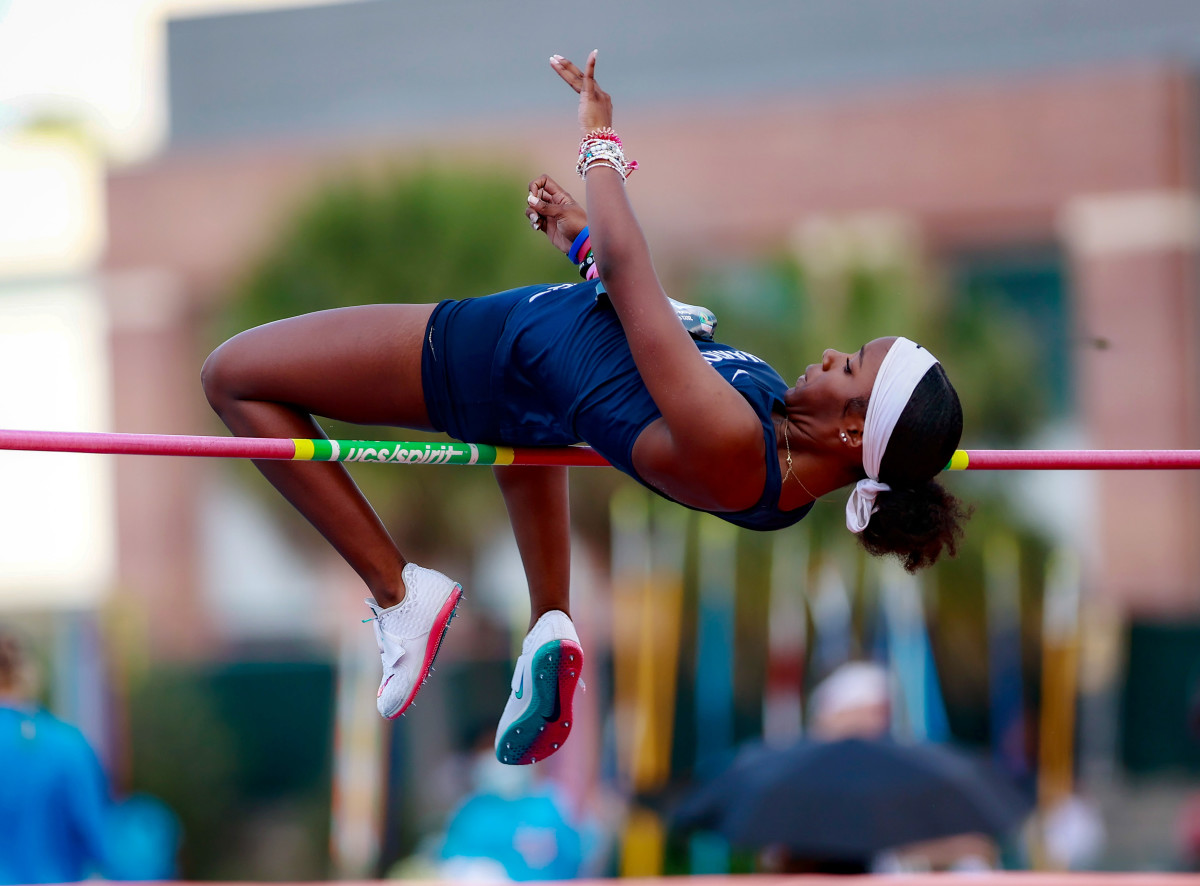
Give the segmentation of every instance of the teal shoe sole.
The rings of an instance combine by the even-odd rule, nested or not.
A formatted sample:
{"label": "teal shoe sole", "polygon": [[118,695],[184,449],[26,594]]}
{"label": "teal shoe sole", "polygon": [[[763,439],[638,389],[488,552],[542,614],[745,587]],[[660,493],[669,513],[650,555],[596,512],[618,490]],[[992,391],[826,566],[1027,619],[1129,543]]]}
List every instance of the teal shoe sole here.
{"label": "teal shoe sole", "polygon": [[531,668],[530,702],[525,712],[509,726],[497,743],[496,756],[503,764],[524,765],[544,759],[557,751],[567,739],[574,721],[573,702],[576,687],[582,671],[583,653],[579,644],[569,640],[554,640],[542,645],[533,657]]}

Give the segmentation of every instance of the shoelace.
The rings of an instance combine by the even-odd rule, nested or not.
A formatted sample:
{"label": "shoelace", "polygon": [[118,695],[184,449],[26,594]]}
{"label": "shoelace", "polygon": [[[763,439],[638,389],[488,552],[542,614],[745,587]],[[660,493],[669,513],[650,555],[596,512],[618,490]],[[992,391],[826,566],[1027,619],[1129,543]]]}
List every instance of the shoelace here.
{"label": "shoelace", "polygon": [[[395,667],[407,652],[402,642],[385,643],[385,635],[381,626],[381,620],[377,614],[361,620],[362,623],[374,622],[373,627],[381,657],[385,667]],[[389,633],[386,637],[393,638]],[[397,650],[393,656],[391,652]]]}

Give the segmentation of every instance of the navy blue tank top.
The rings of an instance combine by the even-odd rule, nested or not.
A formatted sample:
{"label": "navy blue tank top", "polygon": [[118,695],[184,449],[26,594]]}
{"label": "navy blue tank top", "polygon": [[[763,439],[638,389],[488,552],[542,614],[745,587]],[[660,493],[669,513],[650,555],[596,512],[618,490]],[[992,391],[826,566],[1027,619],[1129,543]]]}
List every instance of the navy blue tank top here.
{"label": "navy blue tank top", "polygon": [[[617,468],[652,489],[636,472],[631,458],[635,441],[648,424],[662,417],[636,367],[620,322],[598,280],[585,283],[527,287],[481,298],[441,302],[429,321],[423,358],[423,381],[429,414],[435,426],[462,440],[520,446],[553,446],[587,442]],[[702,357],[748,401],[763,425],[766,479],[761,497],[753,506],[737,512],[711,512],[717,517],[748,529],[771,530],[793,525],[809,513],[811,504],[786,512],[777,508],[782,481],[771,414],[783,410],[782,394],[788,388],[780,375],[761,358],[722,343],[697,341]]]}

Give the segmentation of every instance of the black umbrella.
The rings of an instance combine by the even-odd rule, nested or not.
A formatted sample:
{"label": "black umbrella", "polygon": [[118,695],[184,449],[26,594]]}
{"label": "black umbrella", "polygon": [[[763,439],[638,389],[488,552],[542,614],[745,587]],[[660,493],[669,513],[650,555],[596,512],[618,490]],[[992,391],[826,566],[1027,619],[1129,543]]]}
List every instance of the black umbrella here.
{"label": "black umbrella", "polygon": [[774,845],[786,846],[793,855],[826,858],[862,858],[899,845],[964,833],[1005,834],[1021,822],[1033,805],[1012,786],[971,758],[937,744],[904,745],[885,740],[848,739],[834,742],[804,742],[782,751],[758,751],[737,762],[723,776],[697,793],[677,821],[684,825],[713,827],[737,845],[758,847]]}
{"label": "black umbrella", "polygon": [[719,830],[731,802],[742,797],[750,781],[761,778],[768,778],[772,770],[772,761],[779,756],[781,750],[759,743],[749,743],[740,747],[728,766],[719,770],[720,774],[710,779],[688,794],[671,815],[670,822],[671,829],[688,830]]}

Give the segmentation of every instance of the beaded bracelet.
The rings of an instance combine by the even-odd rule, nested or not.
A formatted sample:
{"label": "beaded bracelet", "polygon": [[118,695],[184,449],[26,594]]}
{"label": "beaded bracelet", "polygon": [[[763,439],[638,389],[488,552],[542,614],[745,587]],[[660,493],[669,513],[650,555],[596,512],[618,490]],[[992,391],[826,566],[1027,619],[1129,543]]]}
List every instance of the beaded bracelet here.
{"label": "beaded bracelet", "polygon": [[624,156],[623,147],[615,141],[599,138],[581,140],[580,157],[593,156],[620,159],[624,165]]}
{"label": "beaded bracelet", "polygon": [[581,157],[577,167],[577,171],[581,177],[586,179],[586,173],[595,166],[605,166],[614,170],[620,175],[623,181],[634,171],[640,167],[636,161],[625,162],[623,157],[608,155],[589,153]]}
{"label": "beaded bracelet", "polygon": [[581,141],[580,152],[580,158],[595,157],[604,157],[612,159],[620,158],[623,162],[623,148],[615,142],[605,139],[586,139]]}
{"label": "beaded bracelet", "polygon": [[593,166],[607,166],[615,170],[625,180],[638,166],[636,161],[626,161],[620,139],[608,126],[598,130],[594,130],[583,137],[581,141],[577,166],[577,171],[581,177],[586,178],[586,174]]}
{"label": "beaded bracelet", "polygon": [[620,175],[623,181],[626,179],[628,174],[626,168],[613,159],[605,158],[590,159],[584,164],[580,173],[581,177],[585,179],[587,174],[592,168],[599,167],[606,167],[614,170]]}

